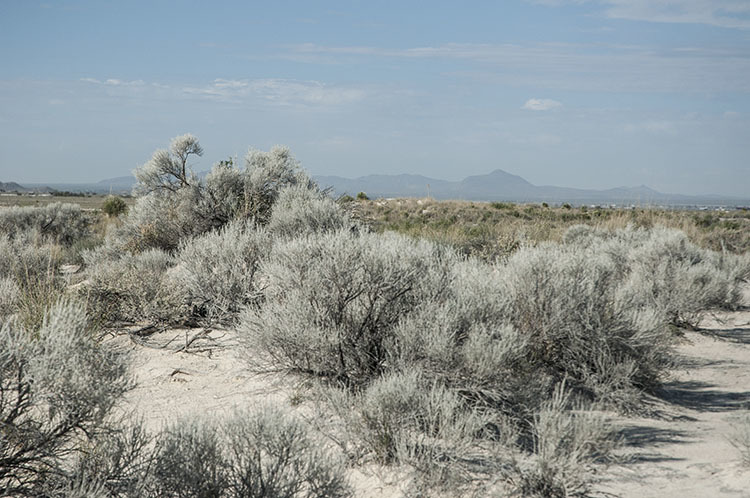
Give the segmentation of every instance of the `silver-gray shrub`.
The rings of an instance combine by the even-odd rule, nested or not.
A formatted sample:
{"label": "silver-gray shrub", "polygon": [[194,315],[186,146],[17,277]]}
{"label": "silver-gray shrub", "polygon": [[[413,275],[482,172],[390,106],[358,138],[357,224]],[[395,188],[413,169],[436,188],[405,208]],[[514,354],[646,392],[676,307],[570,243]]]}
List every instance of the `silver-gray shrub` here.
{"label": "silver-gray shrub", "polygon": [[182,293],[185,303],[192,315],[209,323],[232,323],[241,309],[245,306],[258,302],[262,291],[257,275],[260,261],[266,258],[271,249],[271,238],[262,228],[258,228],[251,222],[237,221],[228,224],[222,229],[189,239],[182,243],[176,256],[176,266],[169,271],[169,284]]}
{"label": "silver-gray shrub", "polygon": [[36,331],[25,329],[18,320],[5,320],[0,329],[0,418],[3,426],[0,435],[0,493],[9,496],[38,496],[42,486],[56,476],[64,474],[67,458],[80,450],[83,442],[98,432],[116,402],[130,386],[126,357],[101,345],[88,326],[84,308],[72,302],[62,301],[48,310],[41,327]]}
{"label": "silver-gray shrub", "polygon": [[595,477],[590,468],[595,464],[607,463],[612,460],[612,453],[619,443],[601,414],[575,403],[570,391],[566,390],[566,382],[561,382],[544,402],[533,418],[532,427],[533,451],[529,454],[516,456],[510,465],[502,467],[501,473],[511,486],[514,495],[545,498],[588,497]]}
{"label": "silver-gray shrub", "polygon": [[36,329],[41,325],[46,309],[62,295],[66,282],[57,274],[62,256],[62,247],[55,243],[49,243],[27,234],[23,234],[11,239],[6,235],[0,235],[0,277],[4,282],[5,291],[2,299],[2,314],[16,314],[26,327]]}
{"label": "silver-gray shrub", "polygon": [[303,169],[287,147],[276,145],[266,152],[255,149],[251,149],[245,157],[245,205],[244,209],[246,216],[253,217],[260,223],[265,224],[270,216],[272,208],[278,197],[280,191],[285,187],[293,185],[301,185],[316,191],[316,185]]}
{"label": "silver-gray shrub", "polygon": [[199,155],[203,152],[195,137],[186,135],[174,139],[170,150],[158,150],[150,160],[135,171],[138,182],[135,191],[139,196],[120,227],[111,236],[126,250],[133,252],[154,248],[175,252],[182,240],[220,228],[231,221],[251,219],[262,225],[267,223],[280,190],[291,185],[300,185],[317,192],[317,186],[302,169],[287,147],[275,146],[268,152],[252,150],[247,155],[244,169],[235,169],[230,162],[221,162],[215,165],[204,181],[191,173],[186,167],[189,155]]}
{"label": "silver-gray shrub", "polygon": [[92,251],[85,251],[84,256],[88,284],[79,290],[87,299],[95,314],[108,320],[121,320],[134,322],[149,321],[161,323],[170,323],[182,321],[187,313],[182,295],[171,283],[168,277],[168,270],[175,265],[175,257],[159,249],[153,249],[133,254],[125,252],[113,257],[110,248],[106,245]]}
{"label": "silver-gray shrub", "polygon": [[631,227],[614,231],[601,230],[583,226],[571,227],[564,237],[566,244],[572,247],[587,247],[594,251],[606,254],[618,263],[623,282],[617,298],[629,306],[641,309],[652,308],[663,314],[669,322],[675,325],[696,326],[705,311],[714,308],[736,308],[741,302],[741,285],[750,275],[750,258],[746,255],[739,255],[703,249],[690,242],[682,231],[660,227],[649,229],[635,229]]}
{"label": "silver-gray shrub", "polygon": [[82,211],[79,205],[66,203],[52,203],[45,206],[38,207],[24,206],[14,206],[0,208],[0,234],[5,234],[12,238],[24,236],[30,232],[36,232],[42,238],[48,241],[69,245],[89,234],[93,217]]}
{"label": "silver-gray shrub", "polygon": [[312,232],[332,232],[347,229],[353,229],[355,224],[347,212],[335,201],[324,193],[310,188],[306,185],[297,184],[286,187],[279,192],[278,197],[273,206],[268,224],[268,231],[274,235],[285,237],[295,237]]}
{"label": "silver-gray shrub", "polygon": [[342,381],[354,387],[369,382],[386,368],[387,348],[397,324],[416,309],[444,292],[450,269],[457,257],[446,249],[426,241],[417,241],[391,233],[381,235],[344,231],[309,235],[295,239],[279,241],[262,269],[267,283],[265,304],[258,310],[251,309],[242,314],[240,328],[242,335],[255,350],[264,353],[269,365],[296,370]]}
{"label": "silver-gray shrub", "polygon": [[670,337],[660,317],[649,308],[634,308],[619,298],[618,293],[622,280],[619,264],[604,252],[576,246],[545,244],[535,248],[524,248],[512,256],[502,270],[502,277],[509,302],[508,319],[515,329],[529,341],[529,362],[559,381],[568,378],[572,388],[590,389],[595,395],[633,386],[644,388],[654,387],[670,364]]}
{"label": "silver-gray shrub", "polygon": [[274,408],[263,407],[251,412],[239,412],[221,419],[194,419],[175,422],[153,437],[147,434],[138,426],[100,438],[89,452],[83,455],[69,478],[74,484],[87,481],[96,483],[111,496],[135,497],[192,496],[240,498],[247,497],[315,498],[352,496],[344,474],[344,463],[340,457],[311,436],[306,426],[296,419]]}
{"label": "silver-gray shrub", "polygon": [[353,403],[355,410],[346,415],[353,431],[358,434],[366,449],[381,463],[407,463],[427,471],[437,470],[436,466],[452,466],[466,464],[476,449],[476,437],[483,429],[487,422],[478,412],[470,408],[457,393],[432,380],[417,369],[408,369],[402,372],[389,373],[374,381]]}
{"label": "silver-gray shrub", "polygon": [[549,373],[533,364],[533,339],[511,325],[511,295],[507,290],[499,267],[473,259],[453,265],[445,292],[439,298],[427,302],[397,325],[389,350],[389,362],[393,368],[401,370],[417,368],[428,378],[438,380],[441,384],[460,391],[468,404],[512,418],[521,423],[528,420],[533,410],[549,392],[553,379]]}

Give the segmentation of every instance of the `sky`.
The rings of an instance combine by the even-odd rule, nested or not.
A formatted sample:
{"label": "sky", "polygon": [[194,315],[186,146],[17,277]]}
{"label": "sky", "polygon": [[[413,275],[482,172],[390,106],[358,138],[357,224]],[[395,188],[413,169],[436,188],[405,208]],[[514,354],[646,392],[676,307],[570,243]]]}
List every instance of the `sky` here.
{"label": "sky", "polygon": [[0,0],[0,181],[86,183],[128,174],[176,136],[189,132],[197,136],[206,153],[192,162],[194,171],[204,171],[223,158],[243,158],[248,149],[286,144],[310,174],[345,176],[410,173],[452,180],[502,169],[536,184],[598,189],[645,184],[662,192],[750,197],[750,0],[542,0],[445,2],[441,1],[235,1]]}

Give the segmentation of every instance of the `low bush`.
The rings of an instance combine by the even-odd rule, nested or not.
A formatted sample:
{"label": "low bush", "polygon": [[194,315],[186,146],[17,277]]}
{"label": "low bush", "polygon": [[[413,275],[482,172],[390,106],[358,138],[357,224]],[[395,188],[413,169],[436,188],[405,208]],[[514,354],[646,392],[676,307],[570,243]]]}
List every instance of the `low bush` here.
{"label": "low bush", "polygon": [[127,253],[119,254],[108,245],[83,254],[86,265],[87,284],[79,290],[86,299],[94,315],[105,320],[120,320],[132,322],[150,321],[160,323],[174,323],[183,321],[188,314],[181,289],[175,287],[168,278],[168,270],[175,265],[175,258],[162,250],[154,249],[135,254]]}
{"label": "low bush", "polygon": [[128,208],[124,200],[120,196],[108,195],[104,200],[101,207],[102,211],[110,217],[117,217],[122,214],[126,212]]}
{"label": "low bush", "polygon": [[338,203],[328,196],[316,190],[312,190],[305,185],[294,185],[283,189],[279,192],[279,196],[272,209],[268,224],[268,229],[271,234],[283,237],[296,237],[315,232],[333,232],[348,229],[354,229],[355,225],[347,213]]}
{"label": "low bush", "polygon": [[519,251],[509,259],[502,272],[509,300],[508,317],[511,324],[530,342],[530,364],[550,374],[558,382],[567,377],[573,389],[584,388],[595,394],[632,386],[647,389],[654,387],[671,363],[670,337],[663,321],[651,308],[634,308],[618,298],[621,275],[617,262],[607,254],[592,250],[550,244]]}
{"label": "low bush", "polygon": [[107,496],[148,497],[176,496],[314,498],[352,496],[344,475],[343,463],[337,455],[316,443],[301,423],[275,409],[266,407],[250,413],[238,413],[231,417],[218,420],[188,420],[171,424],[154,437],[145,433],[139,425],[100,438],[90,451],[84,454],[68,477],[74,489],[82,483],[92,483]]}
{"label": "low bush", "polygon": [[456,258],[452,253],[432,243],[411,240],[397,235],[358,234],[346,231],[320,234],[278,242],[268,260],[262,267],[267,282],[266,301],[260,310],[250,309],[242,315],[240,330],[247,343],[257,351],[263,351],[271,364],[341,381],[354,387],[366,384],[384,371],[387,354],[387,348],[397,323],[419,306],[437,297],[444,291],[450,268]]}
{"label": "low bush", "polygon": [[690,242],[683,232],[664,228],[642,229],[627,228],[615,231],[598,230],[584,226],[574,226],[564,236],[565,243],[572,247],[587,247],[593,251],[606,254],[617,261],[623,281],[618,298],[629,306],[639,309],[651,308],[660,311],[672,325],[695,327],[705,311],[715,308],[735,309],[741,303],[741,285],[750,275],[750,257],[723,252],[719,253],[701,248]]}
{"label": "low bush", "polygon": [[251,223],[238,221],[226,225],[223,229],[192,238],[182,243],[176,258],[177,265],[169,270],[168,283],[183,294],[185,303],[193,317],[211,323],[232,323],[242,307],[259,302],[262,290],[258,281],[257,272],[260,262],[267,257],[271,248],[271,240],[264,230],[257,228]]}
{"label": "low bush", "polygon": [[50,481],[65,473],[67,458],[79,451],[86,440],[97,433],[115,403],[130,385],[125,356],[101,346],[88,328],[85,312],[81,306],[71,302],[61,301],[47,310],[42,326],[36,331],[27,329],[17,320],[4,320],[0,329],[0,403],[2,427],[0,434],[0,493],[7,496],[41,496]]}
{"label": "low bush", "polygon": [[88,235],[92,221],[91,217],[86,215],[77,204],[59,203],[53,203],[40,207],[22,207],[16,206],[0,208],[0,234],[5,234],[11,238],[22,237],[28,237],[30,233],[36,233],[43,240],[68,245]]}
{"label": "low bush", "polygon": [[544,498],[588,497],[595,476],[589,469],[595,463],[606,463],[612,460],[612,453],[618,442],[607,426],[603,418],[595,412],[583,409],[571,402],[570,393],[565,391],[565,382],[557,386],[552,396],[543,405],[534,418],[532,427],[533,443],[533,454],[514,459],[512,465],[503,469],[502,473],[511,485],[515,495]]}
{"label": "low bush", "polygon": [[38,242],[21,236],[11,239],[6,236],[0,236],[0,278],[5,280],[6,294],[1,298],[4,302],[4,314],[16,313],[23,326],[31,330],[36,330],[41,326],[46,309],[62,296],[66,283],[57,275],[62,253],[60,245],[45,243],[37,246]]}

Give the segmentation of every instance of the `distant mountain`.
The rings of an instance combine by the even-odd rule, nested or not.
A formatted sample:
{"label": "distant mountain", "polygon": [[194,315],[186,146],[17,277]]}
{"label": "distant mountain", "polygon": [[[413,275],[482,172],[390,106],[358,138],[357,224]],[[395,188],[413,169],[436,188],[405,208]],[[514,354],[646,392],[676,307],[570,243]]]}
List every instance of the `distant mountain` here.
{"label": "distant mountain", "polygon": [[110,187],[114,190],[125,190],[130,191],[135,183],[135,177],[131,175],[102,180],[96,183],[97,186],[105,189],[109,189]]}
{"label": "distant mountain", "polygon": [[498,169],[488,174],[471,176],[457,182],[445,181],[418,175],[372,175],[351,179],[334,176],[318,176],[314,179],[323,187],[330,187],[338,195],[348,194],[353,196],[361,191],[372,197],[417,197],[430,196],[437,199],[453,199],[491,201],[543,202],[583,204],[692,205],[715,204],[739,205],[748,203],[748,199],[740,199],[721,196],[691,196],[662,193],[643,185],[636,187],[620,187],[604,190],[581,189],[552,186],[537,186],[518,176]]}
{"label": "distant mountain", "polygon": [[[391,175],[373,174],[352,179],[335,176],[313,176],[321,187],[331,188],[336,195],[348,194],[354,196],[361,191],[372,197],[432,197],[438,199],[454,199],[461,200],[569,203],[579,205],[599,204],[636,205],[683,205],[687,206],[704,205],[750,205],[750,199],[715,195],[693,196],[663,193],[644,185],[632,187],[619,187],[603,190],[582,189],[552,186],[538,186],[517,175],[498,169],[487,174],[470,176],[458,181],[447,181],[420,175],[405,174]],[[122,176],[87,184],[51,184],[47,186],[28,183],[25,187],[14,182],[0,183],[0,191],[43,192],[58,190],[124,194],[132,191],[135,181],[134,176]],[[208,172],[202,171],[196,174],[203,179]]]}
{"label": "distant mountain", "polygon": [[7,192],[27,192],[31,190],[15,182],[0,182],[0,191]]}

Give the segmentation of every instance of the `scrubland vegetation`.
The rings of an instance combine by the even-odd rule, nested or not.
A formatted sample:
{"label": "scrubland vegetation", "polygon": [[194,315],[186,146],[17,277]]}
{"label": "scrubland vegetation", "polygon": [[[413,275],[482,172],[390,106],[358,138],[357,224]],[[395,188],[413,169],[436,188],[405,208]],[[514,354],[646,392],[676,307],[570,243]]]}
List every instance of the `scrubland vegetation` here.
{"label": "scrubland vegetation", "polygon": [[[3,347],[0,351],[0,495],[67,496],[350,496],[346,467],[374,464],[409,468],[414,494],[587,496],[593,481],[592,468],[613,462],[617,438],[606,420],[606,411],[640,412],[644,394],[656,392],[675,359],[671,350],[683,327],[696,327],[702,314],[713,309],[736,309],[740,304],[740,287],[750,276],[748,219],[739,216],[730,224],[690,213],[559,209],[536,206],[420,201],[333,200],[312,181],[285,147],[249,152],[242,168],[223,161],[203,181],[190,174],[189,159],[203,152],[196,138],[185,134],[136,171],[138,199],[125,213],[118,202],[108,219],[95,219],[70,204],[0,210],[0,306]],[[155,435],[115,410],[131,383],[127,356],[110,348],[100,329],[121,327],[122,323],[236,328],[250,368],[259,371],[281,371],[313,381],[324,409],[337,423],[328,428],[312,427],[273,406],[219,420],[176,421]],[[83,264],[79,283],[59,273],[64,263]]]}

